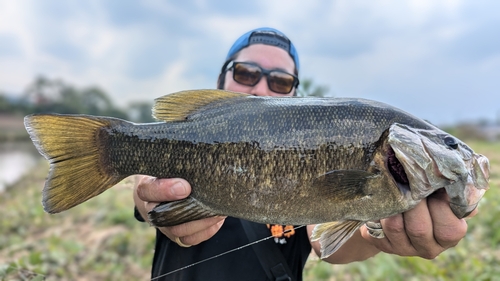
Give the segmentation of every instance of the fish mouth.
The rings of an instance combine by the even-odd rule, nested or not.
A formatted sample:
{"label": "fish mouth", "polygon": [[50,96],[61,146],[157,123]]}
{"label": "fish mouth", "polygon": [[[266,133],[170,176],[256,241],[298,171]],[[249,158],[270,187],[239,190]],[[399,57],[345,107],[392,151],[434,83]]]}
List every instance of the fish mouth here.
{"label": "fish mouth", "polygon": [[387,146],[387,167],[389,172],[400,190],[405,193],[410,191],[410,186],[407,174],[402,163],[398,159],[394,150],[391,146]]}
{"label": "fish mouth", "polygon": [[[471,160],[468,164],[469,172],[462,188],[457,188],[455,183],[445,187],[446,191],[451,199],[450,206],[452,210],[458,218],[466,217],[475,210],[485,193],[489,188],[489,161],[485,156],[478,154],[473,154]],[[464,190],[461,193],[460,190]]]}
{"label": "fish mouth", "polygon": [[[387,167],[390,173],[398,187],[404,194],[408,194],[411,192],[410,185],[408,178],[403,165],[396,156],[395,152],[390,145],[387,151]],[[455,215],[460,218],[466,217],[472,213],[477,207],[479,202],[483,195],[485,190],[479,190],[475,188],[468,187],[467,193],[468,193],[467,197],[470,204],[464,205],[457,203],[453,201],[449,201],[450,207]],[[446,190],[450,190],[450,188],[442,188]],[[461,199],[460,202],[464,202]]]}
{"label": "fish mouth", "polygon": [[388,143],[390,148],[386,149],[387,155],[387,168],[402,191],[409,189],[409,193],[404,193],[407,199],[411,199],[415,202],[425,198],[440,188],[444,188],[450,199],[450,206],[455,215],[459,218],[467,216],[477,207],[478,203],[488,188],[489,170],[489,163],[487,158],[482,155],[474,153],[467,145],[457,139],[455,147],[449,147],[443,140],[448,134],[438,129],[428,130],[413,128],[409,126],[396,123],[389,128]]}
{"label": "fish mouth", "polygon": [[455,204],[452,202],[450,202],[450,207],[455,215],[459,218],[463,218],[468,216],[476,209],[479,204],[479,202],[477,202],[477,203],[465,206]]}

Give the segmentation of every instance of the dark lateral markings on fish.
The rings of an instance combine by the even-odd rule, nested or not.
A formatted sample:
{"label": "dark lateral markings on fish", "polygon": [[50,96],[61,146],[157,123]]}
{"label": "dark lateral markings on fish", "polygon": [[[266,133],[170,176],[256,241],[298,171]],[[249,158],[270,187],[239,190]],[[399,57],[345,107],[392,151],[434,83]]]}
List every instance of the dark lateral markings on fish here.
{"label": "dark lateral markings on fish", "polygon": [[217,215],[231,216],[261,223],[296,225],[317,224],[312,238],[320,241],[323,259],[332,254],[363,224],[409,210],[421,200],[440,188],[444,188],[450,197],[450,206],[457,217],[462,218],[474,210],[488,187],[489,163],[486,157],[476,153],[463,142],[422,119],[389,105],[371,100],[348,98],[259,97],[220,90],[191,90],[171,94],[156,99],[152,114],[160,122],[137,124],[116,118],[81,115],[35,114],[25,117],[25,126],[39,152],[50,162],[49,175],[42,193],[44,210],[52,214],[64,211],[98,195],[130,175],[143,174],[163,178],[179,177],[188,180],[192,187],[192,194],[184,200],[162,203],[149,213],[149,219],[154,226],[170,226]]}

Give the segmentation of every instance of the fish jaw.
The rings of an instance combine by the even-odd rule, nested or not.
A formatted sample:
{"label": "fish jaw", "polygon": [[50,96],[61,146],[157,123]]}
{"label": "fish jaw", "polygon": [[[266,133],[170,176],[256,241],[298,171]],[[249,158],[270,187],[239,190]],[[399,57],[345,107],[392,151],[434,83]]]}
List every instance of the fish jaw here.
{"label": "fish jaw", "polygon": [[456,183],[445,187],[446,191],[450,198],[450,206],[455,215],[459,218],[467,217],[477,206],[484,194],[489,188],[489,170],[490,168],[488,159],[484,156],[479,154],[474,154],[471,161],[468,163],[470,172],[467,176],[467,180],[465,184],[465,189],[461,186],[455,186]]}
{"label": "fish jaw", "polygon": [[414,200],[421,200],[440,188],[445,188],[450,198],[450,206],[455,215],[459,218],[466,216],[473,211],[488,188],[489,170],[489,163],[487,157],[475,153],[464,143],[438,128],[430,129],[416,129],[406,125],[395,123],[389,129],[388,143],[394,151],[397,158],[402,165],[409,181],[411,197]]}
{"label": "fish jaw", "polygon": [[428,154],[422,141],[422,136],[415,129],[397,123],[392,125],[389,130],[388,141],[389,145],[394,151],[396,157],[402,165],[408,179],[410,187],[410,199],[415,200],[420,200],[427,197],[436,190],[449,184],[451,180],[442,176],[437,168],[432,157]]}

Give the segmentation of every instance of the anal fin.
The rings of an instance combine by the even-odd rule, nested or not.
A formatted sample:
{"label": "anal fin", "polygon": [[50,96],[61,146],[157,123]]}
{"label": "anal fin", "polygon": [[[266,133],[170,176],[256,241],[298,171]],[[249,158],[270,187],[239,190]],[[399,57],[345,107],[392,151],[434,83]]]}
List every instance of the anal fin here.
{"label": "anal fin", "polygon": [[348,221],[344,221],[325,223],[316,225],[312,232],[311,239],[313,241],[319,240],[321,247],[321,259],[327,258],[338,250],[347,240],[351,238],[354,233],[365,223],[361,221],[346,220]]}
{"label": "anal fin", "polygon": [[175,201],[161,203],[148,213],[148,217],[151,224],[158,227],[173,226],[192,221],[215,216],[217,215],[209,210],[195,199],[191,197],[187,197],[186,199]]}

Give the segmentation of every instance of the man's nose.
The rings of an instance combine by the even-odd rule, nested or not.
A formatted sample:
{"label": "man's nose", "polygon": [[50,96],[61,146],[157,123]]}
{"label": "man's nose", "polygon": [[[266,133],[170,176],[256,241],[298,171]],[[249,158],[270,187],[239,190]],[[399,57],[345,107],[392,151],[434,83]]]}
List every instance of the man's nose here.
{"label": "man's nose", "polygon": [[250,90],[250,94],[257,96],[271,96],[272,94],[268,86],[266,77],[264,75],[255,86],[253,86],[251,92]]}

